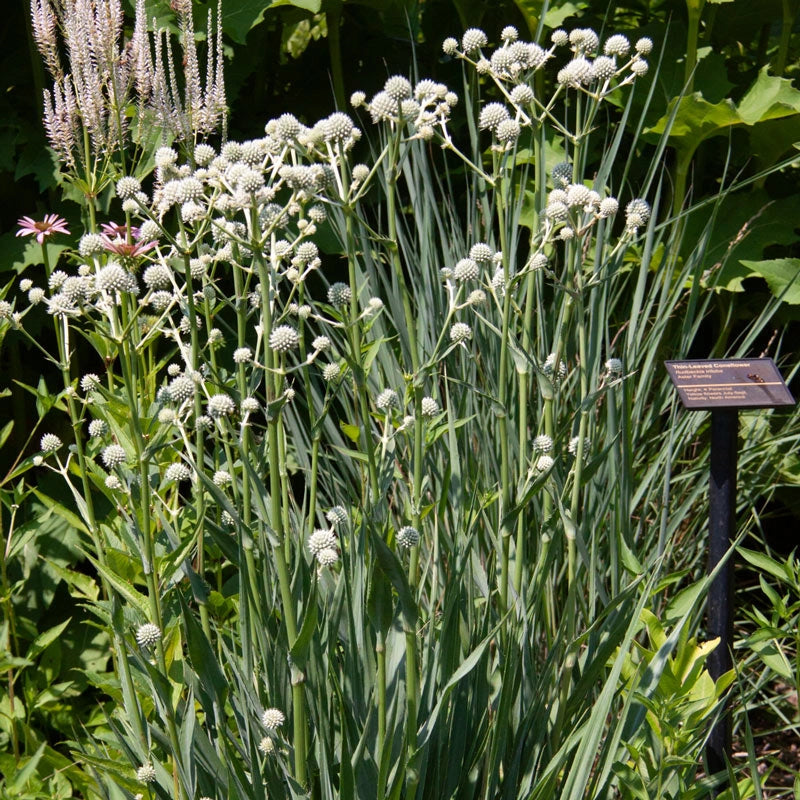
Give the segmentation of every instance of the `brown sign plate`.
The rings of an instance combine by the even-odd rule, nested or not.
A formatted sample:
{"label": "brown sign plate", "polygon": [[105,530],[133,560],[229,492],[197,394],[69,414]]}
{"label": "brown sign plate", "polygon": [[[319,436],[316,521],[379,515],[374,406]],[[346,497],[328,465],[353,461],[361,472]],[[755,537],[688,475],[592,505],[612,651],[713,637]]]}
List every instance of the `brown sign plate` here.
{"label": "brown sign plate", "polygon": [[748,359],[688,360],[665,362],[667,370],[685,408],[691,409],[736,408],[763,408],[794,405],[795,402],[773,360],[769,358]]}

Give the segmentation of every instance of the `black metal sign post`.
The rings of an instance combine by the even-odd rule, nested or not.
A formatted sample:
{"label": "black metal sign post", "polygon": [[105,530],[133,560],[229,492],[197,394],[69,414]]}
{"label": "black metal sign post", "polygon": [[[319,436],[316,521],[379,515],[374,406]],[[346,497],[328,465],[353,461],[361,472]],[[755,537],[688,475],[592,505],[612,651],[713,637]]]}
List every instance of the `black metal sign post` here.
{"label": "black metal sign post", "polygon": [[[708,573],[712,572],[727,555],[735,536],[738,408],[764,408],[794,405],[794,400],[772,359],[725,359],[718,360],[665,361],[668,372],[685,408],[696,410],[711,410]],[[719,637],[720,643],[709,656],[707,661],[709,673],[715,681],[732,668],[733,622],[733,561],[729,558],[719,569],[710,587],[707,602],[707,631],[710,639]],[[731,754],[731,728],[729,712],[725,712],[710,732],[706,748],[707,772],[710,776],[725,770]]]}

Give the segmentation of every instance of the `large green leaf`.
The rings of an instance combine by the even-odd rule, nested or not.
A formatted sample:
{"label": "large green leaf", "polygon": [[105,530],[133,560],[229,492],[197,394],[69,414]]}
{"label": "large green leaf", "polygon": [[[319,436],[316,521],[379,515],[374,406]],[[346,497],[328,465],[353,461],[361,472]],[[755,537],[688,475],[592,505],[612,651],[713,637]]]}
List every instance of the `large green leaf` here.
{"label": "large green leaf", "polygon": [[250,30],[263,21],[266,11],[281,6],[294,6],[312,13],[319,13],[321,6],[321,0],[274,0],[270,2],[266,0],[235,0],[237,1],[223,6],[223,29],[236,43],[244,44]]}
{"label": "large green leaf", "polygon": [[[753,84],[737,106],[729,98],[716,103],[709,103],[700,92],[673,99],[666,112],[646,133],[650,137],[663,135],[667,130],[670,144],[676,148],[680,158],[689,159],[701,142],[713,136],[718,135],[737,125],[754,126],[761,122],[795,116],[800,113],[800,91],[793,88],[791,81],[768,74],[767,67],[763,67]],[[670,121],[674,113],[674,120]]]}
{"label": "large green leaf", "polygon": [[773,295],[792,305],[800,305],[800,259],[791,258],[760,261],[741,261],[742,266],[749,271],[751,275],[762,277],[767,282]]}

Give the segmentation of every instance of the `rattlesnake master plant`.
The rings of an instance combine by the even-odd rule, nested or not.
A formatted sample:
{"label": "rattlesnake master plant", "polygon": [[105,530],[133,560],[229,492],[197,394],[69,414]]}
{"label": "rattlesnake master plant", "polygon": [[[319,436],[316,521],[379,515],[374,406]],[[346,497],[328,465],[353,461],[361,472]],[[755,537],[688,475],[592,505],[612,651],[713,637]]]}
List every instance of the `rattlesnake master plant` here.
{"label": "rattlesnake master plant", "polygon": [[[94,613],[112,632],[121,703],[109,718],[114,737],[80,745],[103,785],[173,797],[355,796],[610,797],[620,793],[626,742],[646,724],[638,699],[621,704],[619,691],[648,693],[647,672],[628,669],[646,607],[665,605],[661,571],[698,565],[698,547],[684,547],[666,564],[667,546],[687,533],[653,511],[668,501],[683,520],[701,504],[701,493],[687,484],[668,492],[671,465],[697,431],[697,418],[674,419],[664,433],[668,389],[652,368],[664,339],[690,343],[708,302],[692,294],[697,322],[675,323],[701,250],[678,262],[675,226],[656,227],[658,190],[628,188],[619,127],[598,151],[590,145],[613,98],[646,75],[651,42],[613,34],[602,43],[592,30],[554,31],[549,47],[526,42],[508,25],[491,53],[486,33],[473,29],[444,43],[444,54],[464,62],[466,98],[441,83],[391,76],[380,93],[353,95],[354,116],[338,111],[309,126],[286,112],[269,121],[258,140],[197,145],[187,157],[164,145],[151,176],[118,175],[114,212],[125,215],[99,235],[91,226],[60,270],[46,262],[45,287],[28,282],[6,314],[25,337],[28,314],[51,314],[74,441],[72,462],[38,460],[67,481],[102,589]],[[666,795],[688,797],[695,766],[669,763]],[[676,632],[697,623],[692,608],[667,609],[665,620]],[[685,748],[699,753],[703,732],[694,728]],[[467,134],[452,127],[459,108],[468,119]],[[191,83],[183,121],[201,94]],[[57,451],[55,435],[42,439],[43,454]],[[82,373],[71,372],[79,338]],[[657,249],[663,269],[649,271]]]}

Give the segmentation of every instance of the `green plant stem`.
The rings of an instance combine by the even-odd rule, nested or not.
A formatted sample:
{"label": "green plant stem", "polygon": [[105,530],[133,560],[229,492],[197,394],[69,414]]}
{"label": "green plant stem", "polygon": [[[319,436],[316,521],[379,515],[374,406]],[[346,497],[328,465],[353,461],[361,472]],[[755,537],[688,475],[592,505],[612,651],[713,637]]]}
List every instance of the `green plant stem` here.
{"label": "green plant stem", "polygon": [[774,69],[777,76],[782,78],[785,73],[787,62],[790,41],[795,20],[798,12],[796,7],[793,8],[793,0],[782,0],[782,20],[780,40]]}
{"label": "green plant stem", "polygon": [[688,19],[685,71],[684,75],[685,93],[688,95],[692,93],[694,81],[694,71],[697,64],[697,47],[699,36],[699,29],[700,21],[705,0],[686,0]]}
{"label": "green plant stem", "polygon": [[[274,412],[268,422],[268,454],[270,497],[270,524],[278,541],[272,550],[279,583],[284,623],[290,651],[297,640],[297,622],[287,558],[287,539],[282,506],[284,494],[282,483],[285,465],[281,463],[281,448],[280,441],[283,436],[283,420],[281,412]],[[281,395],[283,375],[278,354],[268,345],[273,323],[272,318],[273,282],[262,255],[262,249],[260,244],[254,249],[262,295],[261,317],[264,340],[264,359],[268,372],[266,383],[266,399],[268,406]],[[307,782],[306,747],[306,713],[302,681],[305,676],[293,674],[292,683],[294,765],[294,776],[300,785],[305,786]]]}

